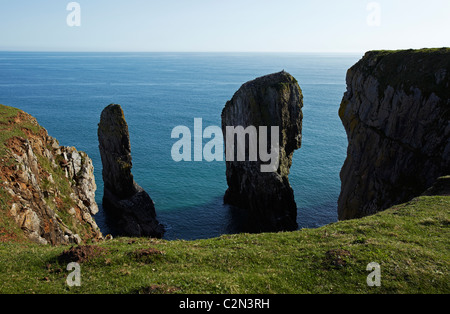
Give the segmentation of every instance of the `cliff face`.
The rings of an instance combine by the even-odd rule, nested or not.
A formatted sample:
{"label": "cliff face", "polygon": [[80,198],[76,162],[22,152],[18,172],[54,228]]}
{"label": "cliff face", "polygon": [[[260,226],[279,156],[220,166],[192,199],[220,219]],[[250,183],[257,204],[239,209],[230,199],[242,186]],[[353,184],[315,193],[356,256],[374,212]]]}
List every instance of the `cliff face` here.
{"label": "cliff face", "polygon": [[98,131],[99,145],[103,168],[104,193],[103,200],[103,207],[112,217],[116,224],[116,229],[119,234],[128,236],[147,237],[162,237],[164,232],[164,227],[160,224],[156,218],[156,213],[153,201],[143,188],[136,183],[131,172],[132,166],[132,162],[128,126],[126,122],[122,108],[116,104],[111,104],[105,108],[101,114]]}
{"label": "cliff face", "polygon": [[347,72],[347,90],[342,101],[339,114],[347,133],[349,142],[347,158],[341,172],[342,188],[338,204],[339,219],[351,219],[369,215],[406,201],[421,194],[435,182],[437,178],[450,173],[450,48],[397,51],[370,51],[355,65]]}
{"label": "cliff face", "polygon": [[6,221],[12,220],[28,239],[43,244],[57,245],[61,244],[80,243],[86,240],[95,240],[103,237],[93,217],[99,211],[95,199],[95,192],[96,188],[91,159],[83,152],[78,151],[72,147],[63,147],[42,128],[33,117],[17,109],[0,105],[0,127],[1,131],[0,152],[0,194],[2,211],[1,215],[3,234],[7,234],[11,237],[17,237],[5,230]]}
{"label": "cliff face", "polygon": [[[226,141],[230,140],[229,133],[227,136],[227,127],[237,127],[241,125],[244,129],[253,125],[258,132],[258,158],[254,161],[250,160],[249,142],[247,142],[247,153],[245,161],[239,161],[237,154],[237,144],[234,152],[227,147],[226,175],[228,187],[224,197],[225,203],[233,205],[247,212],[249,217],[248,227],[249,231],[272,231],[293,230],[297,229],[297,208],[288,177],[294,151],[301,147],[302,113],[303,99],[302,92],[296,80],[289,74],[284,71],[255,79],[243,85],[227,103],[222,113],[222,128]],[[269,163],[261,160],[261,144],[263,147],[262,151],[270,152],[274,150],[271,131],[272,126],[278,127],[278,138],[279,142],[278,161],[274,166],[273,171],[265,172],[261,166]],[[267,143],[262,143],[260,138],[261,132],[260,126],[267,126]],[[233,155],[233,162],[227,155]]]}

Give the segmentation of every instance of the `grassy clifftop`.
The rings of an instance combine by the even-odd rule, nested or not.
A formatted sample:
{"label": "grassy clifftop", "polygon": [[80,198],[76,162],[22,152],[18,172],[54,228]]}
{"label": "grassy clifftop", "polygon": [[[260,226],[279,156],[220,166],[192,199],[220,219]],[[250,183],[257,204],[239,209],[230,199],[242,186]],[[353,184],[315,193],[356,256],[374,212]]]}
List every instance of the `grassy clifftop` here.
{"label": "grassy clifftop", "polygon": [[448,73],[450,70],[450,48],[430,48],[432,49],[387,50],[369,51],[360,62],[353,66],[351,70],[355,71],[359,70],[376,77],[380,84],[379,88],[380,98],[384,97],[384,92],[389,84],[395,89],[402,89],[409,93],[413,93],[412,88],[419,88],[426,97],[432,93],[443,99],[448,99],[450,96],[450,91],[448,87]]}
{"label": "grassy clifftop", "polygon": [[[122,238],[101,242],[92,246],[66,247],[39,246],[34,244],[0,243],[0,293],[233,293],[295,293],[450,293],[449,281],[450,259],[449,250],[450,196],[423,196],[370,217],[336,223],[317,229],[309,229],[286,233],[225,235],[219,238],[193,241],[170,241],[150,239]],[[65,269],[70,261],[78,261],[81,266],[81,287],[69,287],[65,281],[70,272]],[[377,262],[381,268],[381,287],[369,287],[366,280],[370,272],[366,270],[367,264]]]}
{"label": "grassy clifftop", "polygon": [[[235,294],[266,293],[449,293],[450,247],[449,243],[450,205],[448,182],[450,178],[442,178],[428,194],[370,217],[336,223],[321,228],[282,233],[225,235],[214,239],[191,241],[172,241],[138,238],[121,238],[76,246],[55,246],[34,244],[23,236],[23,232],[10,216],[11,198],[5,189],[6,171],[9,167],[16,168],[15,161],[9,153],[13,147],[9,141],[15,138],[39,134],[44,131],[23,112],[13,108],[0,106],[0,165],[2,170],[0,184],[0,293],[41,293],[45,294],[78,293],[227,293]],[[69,273],[66,269],[69,262],[78,262],[81,267],[81,287],[70,287],[65,283]],[[377,262],[381,268],[381,287],[368,287],[366,280],[370,272],[366,270],[368,263]],[[59,172],[55,172],[48,166],[56,185]],[[46,183],[41,188],[50,191]]]}

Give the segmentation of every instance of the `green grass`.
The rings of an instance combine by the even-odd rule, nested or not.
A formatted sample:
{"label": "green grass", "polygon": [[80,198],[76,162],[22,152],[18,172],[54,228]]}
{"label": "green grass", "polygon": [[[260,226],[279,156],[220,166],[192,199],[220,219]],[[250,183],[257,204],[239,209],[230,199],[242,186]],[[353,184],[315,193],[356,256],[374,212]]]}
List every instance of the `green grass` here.
{"label": "green grass", "polygon": [[[120,238],[95,244],[105,249],[103,253],[81,264],[81,287],[69,287],[65,282],[69,273],[66,269],[66,263],[58,261],[58,256],[69,247],[40,246],[31,244],[6,243],[0,244],[0,293],[84,294],[89,293],[174,293],[253,294],[316,293],[320,294],[339,293],[450,293],[449,274],[450,260],[449,251],[450,197],[438,196],[427,196],[418,198],[373,216],[355,220],[339,222],[317,229],[306,229],[294,232],[279,233],[226,235],[213,239],[190,241],[171,241],[151,239]],[[366,268],[372,261],[381,265],[381,287],[369,287],[365,280],[370,273]],[[138,250],[153,248],[164,253],[139,257]],[[343,252],[340,259],[331,252]]]}

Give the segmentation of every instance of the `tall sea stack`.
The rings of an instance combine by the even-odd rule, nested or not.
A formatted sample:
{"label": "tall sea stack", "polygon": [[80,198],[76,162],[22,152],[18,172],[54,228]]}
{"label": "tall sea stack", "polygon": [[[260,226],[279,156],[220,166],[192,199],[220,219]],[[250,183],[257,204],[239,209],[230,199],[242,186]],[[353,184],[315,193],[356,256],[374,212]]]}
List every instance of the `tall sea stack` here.
{"label": "tall sea stack", "polygon": [[450,174],[450,48],[436,49],[408,50],[400,51],[370,51],[355,65],[349,69],[347,76],[347,90],[343,98],[339,114],[347,133],[349,142],[347,158],[341,172],[341,192],[338,204],[338,215],[341,220],[363,217],[407,201],[421,194],[435,182],[438,177]]}
{"label": "tall sea stack", "polygon": [[[251,232],[287,231],[297,229],[297,206],[294,198],[294,194],[289,182],[288,177],[294,151],[301,147],[303,97],[302,92],[296,80],[289,74],[284,71],[261,77],[244,84],[227,103],[222,113],[222,130],[227,142],[235,138],[227,138],[227,127],[240,127],[246,128],[254,126],[260,136],[262,127],[267,126],[267,141],[263,148],[258,145],[258,156],[256,161],[251,161],[249,157],[249,147],[246,148],[246,161],[239,161],[237,157],[237,144],[234,152],[226,151],[227,155],[234,155],[231,162],[227,156],[226,167],[226,175],[228,187],[224,197],[224,202],[239,208],[240,211],[244,211],[248,217],[245,229]],[[274,148],[271,142],[272,135],[271,133],[272,127],[278,127],[279,151],[279,159],[272,172],[263,172],[261,166],[268,163],[261,160],[261,151],[269,152]]]}
{"label": "tall sea stack", "polygon": [[162,238],[164,231],[164,227],[157,221],[154,204],[148,193],[136,183],[131,172],[132,166],[132,162],[128,126],[126,122],[122,108],[116,104],[111,104],[105,108],[101,114],[100,123],[98,129],[99,146],[103,167],[104,194],[103,199],[103,207],[107,213],[113,217],[114,223],[119,235],[141,237],[151,237]]}

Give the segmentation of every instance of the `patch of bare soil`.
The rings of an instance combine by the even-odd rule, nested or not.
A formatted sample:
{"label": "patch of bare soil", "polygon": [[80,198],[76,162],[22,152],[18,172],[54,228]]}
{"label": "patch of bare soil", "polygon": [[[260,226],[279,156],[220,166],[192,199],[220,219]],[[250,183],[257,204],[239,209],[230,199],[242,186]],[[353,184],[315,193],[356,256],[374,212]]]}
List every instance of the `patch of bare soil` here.
{"label": "patch of bare soil", "polygon": [[348,251],[343,249],[332,249],[334,250],[330,250],[325,253],[325,265],[334,267],[339,268],[346,266],[348,258],[350,258],[352,254]]}
{"label": "patch of bare soil", "polygon": [[150,286],[144,287],[135,292],[138,294],[171,294],[175,293],[181,289],[178,288],[165,285],[152,285]]}
{"label": "patch of bare soil", "polygon": [[87,245],[83,246],[72,247],[68,250],[63,251],[58,257],[59,263],[63,264],[63,263],[67,264],[68,263],[75,262],[79,263],[88,261],[103,254],[107,252],[107,249],[98,246],[92,245]]}

